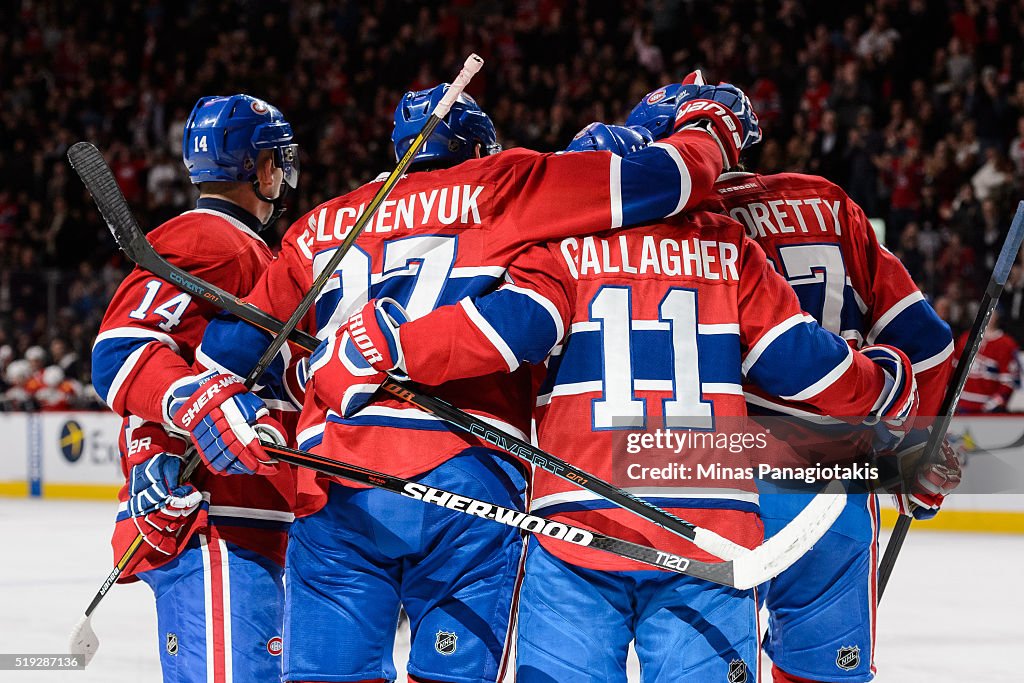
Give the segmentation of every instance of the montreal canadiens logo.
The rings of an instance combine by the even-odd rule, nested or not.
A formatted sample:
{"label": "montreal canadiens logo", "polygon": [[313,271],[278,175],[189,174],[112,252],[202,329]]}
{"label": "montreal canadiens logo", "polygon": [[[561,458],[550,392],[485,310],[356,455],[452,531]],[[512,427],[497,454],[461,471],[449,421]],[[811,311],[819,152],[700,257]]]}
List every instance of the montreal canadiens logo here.
{"label": "montreal canadiens logo", "polygon": [[646,99],[646,104],[651,105],[658,103],[666,97],[666,91],[663,87],[649,94]]}
{"label": "montreal canadiens logo", "polygon": [[588,125],[578,132],[576,134],[573,138],[574,141],[582,137],[590,132],[597,125],[596,121],[595,123],[588,124]]}
{"label": "montreal canadiens logo", "polygon": [[266,647],[269,654],[275,656],[281,655],[283,648],[283,641],[281,637],[275,636],[268,641]]}
{"label": "montreal canadiens logo", "polygon": [[255,100],[251,102],[251,108],[253,112],[260,115],[265,114],[269,111],[268,105],[264,102],[260,100]]}

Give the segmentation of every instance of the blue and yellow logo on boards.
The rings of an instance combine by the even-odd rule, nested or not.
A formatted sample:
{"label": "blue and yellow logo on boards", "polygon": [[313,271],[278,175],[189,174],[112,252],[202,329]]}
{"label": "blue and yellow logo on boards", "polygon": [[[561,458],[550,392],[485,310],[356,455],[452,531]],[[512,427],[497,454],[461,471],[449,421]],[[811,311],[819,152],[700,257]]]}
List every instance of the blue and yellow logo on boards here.
{"label": "blue and yellow logo on boards", "polygon": [[69,420],[62,426],[60,435],[59,444],[62,454],[68,461],[73,463],[78,461],[81,457],[84,451],[85,439],[85,435],[79,423],[73,420]]}

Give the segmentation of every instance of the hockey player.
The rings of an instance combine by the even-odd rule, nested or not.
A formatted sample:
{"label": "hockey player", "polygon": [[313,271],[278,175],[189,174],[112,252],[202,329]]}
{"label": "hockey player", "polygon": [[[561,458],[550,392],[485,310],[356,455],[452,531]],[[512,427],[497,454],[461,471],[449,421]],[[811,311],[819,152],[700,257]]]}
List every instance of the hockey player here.
{"label": "hockey player", "polygon": [[[1018,359],[1019,348],[1016,342],[1000,328],[1000,312],[998,308],[994,312],[985,331],[977,359],[972,367],[958,405],[958,412],[962,414],[981,414],[1007,412],[1007,405],[1013,393],[1020,385],[1020,370]],[[958,340],[954,357],[959,358],[963,352],[970,332],[964,332]]]}
{"label": "hockey player", "polygon": [[[789,173],[769,175],[735,172],[723,175],[705,206],[739,220],[799,297],[800,305],[826,329],[845,338],[854,349],[884,343],[900,349],[910,358],[919,387],[921,422],[937,413],[950,375],[953,345],[949,328],[928,304],[901,263],[879,243],[865,214],[838,186],[820,177]],[[770,617],[764,648],[773,661],[774,682],[841,681],[870,681],[873,677],[877,562],[878,502],[874,494],[850,495],[847,507],[828,533],[799,561],[770,583],[765,595]],[[947,493],[959,482],[959,466],[953,453],[946,447],[944,463],[915,472],[912,488],[896,497],[901,510],[911,508],[918,519],[933,516]],[[630,124],[647,126],[656,139],[667,132],[666,119],[673,109],[662,102],[688,99],[693,94],[671,84],[646,96],[627,119]],[[761,513],[767,537],[776,534],[807,502],[806,495],[792,494],[761,495]],[[745,393],[754,413],[805,416],[807,407],[781,402],[750,386]],[[907,442],[922,447],[927,433],[920,431]]]}
{"label": "hockey player", "polygon": [[[537,436],[541,447],[564,455],[595,476],[614,481],[615,436],[624,428],[715,429],[716,419],[746,415],[741,383],[744,376],[773,394],[799,398],[807,404],[840,415],[872,414],[897,424],[913,415],[916,398],[909,360],[897,350],[878,345],[857,353],[801,312],[798,299],[735,220],[700,211],[627,230],[564,239],[535,246],[514,261],[500,290],[476,300],[469,298],[403,325],[392,302],[369,302],[333,335],[343,351],[314,372],[312,385],[320,398],[336,397],[333,408],[342,412],[350,386],[371,387],[389,370],[429,385],[517,371],[522,363],[547,363],[547,376],[537,401]],[[755,681],[757,676],[758,630],[755,592],[730,589],[547,538],[531,539],[519,609],[517,680],[523,683],[625,682],[627,648],[634,639],[645,681]],[[536,471],[532,512],[673,552],[714,560],[682,539],[542,470]],[[700,487],[634,488],[636,494],[750,548],[762,542],[753,482],[719,482]],[[630,129],[593,124],[578,135],[570,149],[607,150],[574,155],[582,163],[645,144]],[[377,373],[367,374],[349,360],[358,356]]]}
{"label": "hockey player", "polygon": [[[361,235],[302,326],[326,340],[372,297],[393,298],[413,317],[495,287],[514,257],[534,242],[578,231],[583,226],[614,228],[684,211],[700,201],[758,128],[748,102],[732,87],[708,91],[707,109],[680,117],[676,131],[660,144],[622,157],[573,157],[518,149],[501,152],[491,120],[469,96],[462,96],[416,158],[412,173],[401,180]],[[467,683],[498,680],[502,674],[523,545],[516,531],[388,494],[300,473],[300,518],[291,528],[288,555],[285,678],[291,681],[352,681],[393,680],[392,645],[400,604],[407,610],[412,631],[410,680]],[[326,404],[307,391],[298,446],[342,460],[522,509],[526,479],[521,465],[415,409],[386,399],[352,415],[370,396],[356,392]],[[378,188],[376,181],[325,203],[295,223],[286,235],[282,252],[246,300],[280,317],[287,317]],[[436,393],[525,437],[530,430],[532,382],[529,373],[439,386]],[[239,372],[267,344],[267,336],[253,327],[217,321],[210,326],[201,345],[206,359]],[[404,155],[447,86],[406,94],[395,112],[395,157]],[[312,369],[333,358],[340,347],[327,343],[311,362]],[[731,110],[716,98],[736,104]]]}
{"label": "hockey player", "polygon": [[[246,461],[220,457],[197,470],[189,482],[178,482],[188,441],[163,426],[181,422],[181,398],[209,394],[204,421],[207,435],[237,445],[255,437],[243,416],[275,428],[258,399],[232,392],[238,385],[216,377],[201,386],[191,367],[203,331],[218,309],[137,267],[119,287],[105,316],[93,348],[93,382],[112,410],[126,417],[121,437],[121,463],[126,479],[113,540],[116,561],[140,532],[146,541],[121,577],[146,582],[156,594],[163,680],[181,682],[279,681],[283,603],[282,576],[287,524],[293,519],[294,481],[290,468],[276,470],[251,460],[254,477],[217,477],[217,469],[240,470]],[[148,235],[156,250],[172,263],[228,291],[247,293],[273,256],[257,233],[279,216],[287,190],[297,185],[297,150],[290,125],[276,108],[257,98],[241,95],[200,98],[186,122],[182,144],[184,163],[200,192],[196,208],[159,226]]]}

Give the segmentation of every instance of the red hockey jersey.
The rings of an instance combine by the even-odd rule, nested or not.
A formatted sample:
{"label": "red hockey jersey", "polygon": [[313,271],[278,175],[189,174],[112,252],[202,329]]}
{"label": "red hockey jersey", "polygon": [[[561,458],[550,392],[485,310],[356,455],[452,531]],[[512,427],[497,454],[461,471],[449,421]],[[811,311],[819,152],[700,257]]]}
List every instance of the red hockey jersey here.
{"label": "red hockey jersey", "polygon": [[[191,364],[207,323],[220,312],[217,308],[136,267],[119,287],[108,308],[92,351],[94,387],[116,413],[126,417],[122,445],[131,441],[132,416],[156,423],[168,423],[162,403],[165,391],[175,380],[195,374]],[[197,209],[172,219],[150,233],[149,238],[156,250],[173,264],[229,292],[247,292],[273,258],[268,246],[254,233],[253,217],[227,201],[201,197]],[[219,525],[223,539],[264,554],[282,563],[287,525],[294,518],[291,511],[295,487],[293,472],[287,466],[271,477],[213,475],[200,466],[191,481],[203,493],[210,523]],[[274,409],[291,409],[291,417],[280,415],[286,425],[295,423],[295,411],[285,400],[267,400]],[[119,520],[127,519],[127,485],[120,492]],[[122,465],[127,475],[126,452],[122,452]]]}
{"label": "red hockey jersey", "polygon": [[[985,332],[977,357],[972,366],[958,405],[958,413],[971,414],[998,412],[1005,412],[1011,395],[1020,384],[1020,369],[1018,359],[1019,348],[1017,343],[1007,334],[998,329]],[[964,332],[958,340],[955,357],[959,359],[965,348],[969,332]]]}
{"label": "red hockey jersey", "polygon": [[[541,447],[660,506],[751,548],[760,543],[762,535],[754,477],[679,476],[677,485],[653,485],[648,477],[631,486],[628,466],[622,469],[626,433],[658,428],[677,429],[681,433],[723,431],[716,421],[745,416],[744,378],[773,395],[801,402],[833,415],[869,415],[885,383],[882,370],[802,312],[797,297],[735,221],[716,214],[698,212],[653,225],[539,245],[520,256],[509,270],[508,283],[492,294],[444,308],[399,328],[410,379],[431,384],[457,378],[518,369],[520,362],[539,363],[549,357],[547,377],[538,397],[537,436]],[[686,555],[711,559],[682,539],[544,470],[535,473],[532,513],[593,528],[607,534]],[[650,569],[637,563],[543,537],[539,540],[562,558],[591,568],[613,570]],[[700,464],[723,464],[721,447],[709,452],[687,447],[676,459],[692,468],[704,454],[715,459]],[[737,467],[752,466],[753,460],[733,451]]]}
{"label": "red hockey jersey", "polygon": [[[919,419],[937,415],[952,368],[953,341],[948,325],[938,317],[899,260],[879,242],[864,212],[835,184],[821,177],[791,173],[764,175],[748,173],[726,173],[718,180],[713,194],[701,207],[725,213],[746,226],[747,234],[761,246],[775,268],[795,290],[803,308],[826,329],[843,337],[855,348],[874,343],[893,345],[905,352],[913,364],[920,396]],[[799,409],[782,404],[754,388],[747,395],[752,404],[773,412],[800,415]]]}
{"label": "red hockey jersey", "polygon": [[[720,171],[722,155],[716,143],[702,130],[685,130],[623,158],[604,152],[547,155],[517,148],[441,170],[411,174],[401,179],[331,278],[301,327],[324,339],[371,297],[396,299],[413,319],[467,296],[481,295],[497,286],[514,257],[533,243],[587,230],[615,228],[678,213],[694,206],[707,195]],[[348,419],[326,409],[310,397],[303,411],[298,438],[299,447],[400,476],[412,476],[430,469],[477,442],[431,416],[400,401],[383,398]],[[288,318],[378,189],[380,179],[317,207],[290,227],[280,254],[246,300],[280,318]],[[434,393],[466,410],[494,420],[503,428],[523,436],[529,435],[534,384],[529,372],[514,376],[488,377],[446,384]],[[218,320],[211,324],[202,343],[203,360],[227,370],[251,364],[270,338],[242,323]],[[313,496],[304,512],[316,511],[325,501],[321,488],[304,473],[302,489]]]}

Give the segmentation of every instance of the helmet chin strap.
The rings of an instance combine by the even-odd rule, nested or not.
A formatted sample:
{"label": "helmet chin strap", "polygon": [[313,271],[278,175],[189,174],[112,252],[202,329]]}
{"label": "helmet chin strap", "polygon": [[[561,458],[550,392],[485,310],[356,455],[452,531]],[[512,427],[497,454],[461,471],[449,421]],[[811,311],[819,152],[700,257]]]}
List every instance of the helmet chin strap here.
{"label": "helmet chin strap", "polygon": [[265,196],[260,190],[260,182],[257,178],[252,181],[252,188],[258,199],[273,206],[273,210],[271,214],[262,224],[261,231],[273,223],[283,214],[287,207],[285,201],[287,195],[290,188],[288,184],[283,182],[282,183],[277,197],[272,199]]}

